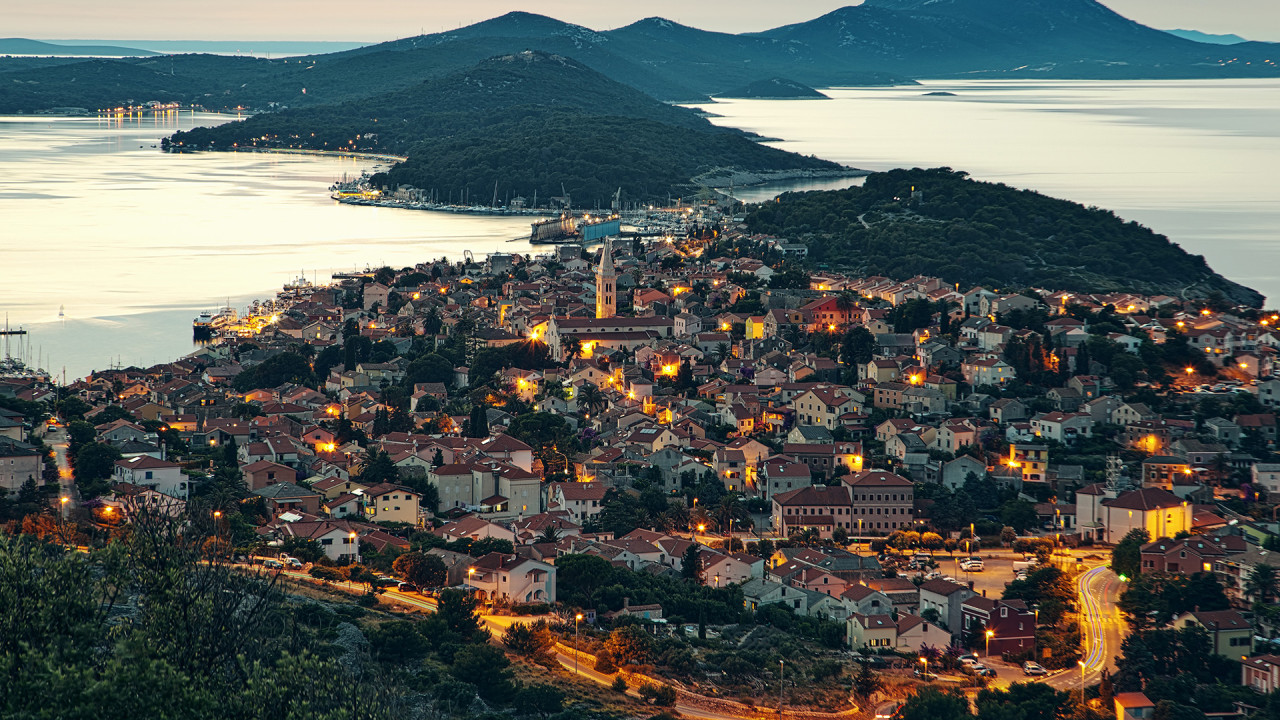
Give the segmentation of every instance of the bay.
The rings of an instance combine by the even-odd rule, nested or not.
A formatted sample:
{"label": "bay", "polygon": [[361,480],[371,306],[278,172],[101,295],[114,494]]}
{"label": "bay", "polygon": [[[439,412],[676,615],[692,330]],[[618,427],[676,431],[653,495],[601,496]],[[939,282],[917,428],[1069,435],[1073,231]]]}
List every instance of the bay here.
{"label": "bay", "polygon": [[253,298],[266,298],[300,274],[326,283],[332,272],[385,264],[402,267],[444,256],[461,259],[463,253],[530,252],[530,244],[509,240],[528,235],[530,218],[481,217],[341,205],[330,198],[327,187],[344,174],[356,175],[378,161],[355,157],[245,152],[166,154],[152,146],[176,130],[234,120],[227,116],[171,113],[139,117],[80,118],[0,117],[0,313],[31,331],[22,355],[72,379],[114,363],[146,365],[175,358],[192,351],[191,320],[198,312],[228,303],[243,309]]}
{"label": "bay", "polygon": [[[232,120],[229,116],[164,114],[129,118],[0,117],[0,313],[31,330],[21,353],[72,379],[112,363],[144,365],[171,359],[191,351],[190,320],[198,311],[267,297],[301,273],[324,282],[333,271],[387,264],[400,267],[443,256],[531,251],[527,243],[508,240],[528,233],[528,219],[467,216],[339,205],[328,197],[327,186],[344,173],[355,174],[377,162],[366,158],[260,153],[165,154],[150,146],[175,130]],[[717,122],[780,139],[776,146],[866,169],[949,166],[991,180],[1114,210],[1123,218],[1141,222],[1206,258],[1215,271],[1280,299],[1280,189],[1271,174],[1280,164],[1280,81],[1019,81],[935,81],[904,88],[835,88],[829,101],[728,100],[701,107]],[[791,182],[734,191],[745,200],[762,201],[784,191],[841,187],[858,181]]]}

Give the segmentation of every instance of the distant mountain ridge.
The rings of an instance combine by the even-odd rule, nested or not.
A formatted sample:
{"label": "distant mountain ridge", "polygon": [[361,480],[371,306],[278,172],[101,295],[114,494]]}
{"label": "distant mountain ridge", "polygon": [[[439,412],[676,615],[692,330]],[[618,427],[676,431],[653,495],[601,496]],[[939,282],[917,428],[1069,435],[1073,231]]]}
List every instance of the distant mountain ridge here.
{"label": "distant mountain ridge", "polygon": [[0,74],[14,82],[0,83],[0,112],[29,112],[60,106],[105,107],[131,99],[200,103],[211,109],[246,108],[261,110],[334,104],[407,88],[428,77],[442,77],[493,56],[536,50],[571,58],[608,77],[666,102],[694,102],[778,76],[812,88],[908,84],[915,78],[995,78],[1152,79],[1280,76],[1280,44],[1248,42],[1227,46],[1191,40],[1126,19],[1095,0],[867,0],[862,5],[843,7],[812,20],[756,33],[735,34],[705,31],[660,18],[648,18],[605,32],[527,12],[514,12],[452,31],[412,37],[344,51],[286,59],[261,59],[184,55],[99,61],[99,65],[0,61]]}
{"label": "distant mountain ridge", "polygon": [[72,56],[101,57],[142,57],[156,55],[160,53],[140,49],[106,45],[71,45],[54,43],[24,38],[0,38],[0,55]]}
{"label": "distant mountain ridge", "polygon": [[1213,44],[1230,45],[1246,42],[1249,42],[1244,38],[1235,34],[1212,34],[1194,30],[1180,29],[1172,29],[1163,31],[1180,38],[1197,42]]}

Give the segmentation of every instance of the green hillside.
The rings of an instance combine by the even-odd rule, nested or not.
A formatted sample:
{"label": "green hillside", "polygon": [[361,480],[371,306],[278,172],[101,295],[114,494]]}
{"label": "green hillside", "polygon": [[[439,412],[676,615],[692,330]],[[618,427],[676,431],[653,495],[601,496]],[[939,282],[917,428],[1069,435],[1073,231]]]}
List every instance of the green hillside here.
{"label": "green hillside", "polygon": [[[999,184],[970,180],[965,173],[942,168],[889,171],[868,176],[864,186],[845,190],[788,194],[751,212],[747,220],[752,231],[796,238],[808,243],[810,260],[862,273],[904,278],[919,274],[938,276],[949,282],[1013,288],[1027,286],[1084,291],[1132,290],[1203,297],[1216,291],[1239,302],[1260,306],[1262,295],[1212,272],[1202,256],[1189,254],[1166,237],[1136,223],[1124,221],[1111,212]],[[913,188],[921,194],[913,200]]]}
{"label": "green hillside", "polygon": [[716,127],[691,110],[664,104],[567,58],[536,51],[492,58],[466,70],[367,100],[259,115],[241,122],[177,133],[165,142],[167,150],[223,150],[248,147],[321,149],[406,154],[409,160],[394,167],[379,183],[433,189],[443,196],[469,192],[489,197],[496,182],[499,195],[552,196],[566,189],[580,206],[609,199],[620,186],[628,200],[655,199],[688,193],[692,177],[717,169],[735,169],[753,172],[808,169],[840,171],[840,165],[763,146],[739,131]]}

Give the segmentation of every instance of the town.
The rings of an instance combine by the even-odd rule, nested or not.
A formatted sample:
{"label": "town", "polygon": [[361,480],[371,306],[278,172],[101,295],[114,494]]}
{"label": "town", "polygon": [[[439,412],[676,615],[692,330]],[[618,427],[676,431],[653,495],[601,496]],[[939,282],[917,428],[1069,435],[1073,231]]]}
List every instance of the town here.
{"label": "town", "polygon": [[[163,365],[105,370],[62,387],[39,377],[0,378],[0,517],[7,532],[84,550],[160,535],[160,520],[179,521],[173,543],[197,540],[202,563],[278,583],[287,592],[387,616],[364,630],[375,658],[393,663],[437,653],[456,679],[431,691],[439,713],[471,717],[477,705],[638,715],[962,718],[999,708],[1044,718],[1235,718],[1271,713],[1280,680],[1280,528],[1279,315],[1208,298],[955,286],[935,277],[860,277],[808,265],[804,242],[751,234],[729,211],[699,206],[673,235],[555,245],[547,255],[499,254],[348,273],[328,284],[291,284],[266,320]],[[420,629],[436,616],[449,616],[452,646]],[[538,682],[520,689],[507,667]]]}

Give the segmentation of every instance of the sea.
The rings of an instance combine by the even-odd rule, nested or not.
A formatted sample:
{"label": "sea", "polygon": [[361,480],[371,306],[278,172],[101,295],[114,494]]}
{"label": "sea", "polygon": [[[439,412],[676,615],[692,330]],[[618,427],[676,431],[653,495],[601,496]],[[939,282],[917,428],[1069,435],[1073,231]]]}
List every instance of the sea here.
{"label": "sea", "polygon": [[[245,152],[166,154],[157,149],[161,138],[179,129],[236,120],[233,115],[172,114],[96,118],[0,117],[0,314],[29,333],[10,339],[9,351],[70,380],[110,366],[149,365],[192,352],[191,320],[198,312],[267,298],[299,275],[325,282],[333,272],[385,265],[403,267],[434,258],[535,251],[526,242],[530,220],[339,205],[328,197],[331,182],[386,162],[368,158]],[[916,87],[827,89],[830,100],[727,100],[700,107],[717,123],[758,132],[779,147],[869,170],[948,166],[975,176],[1109,209],[1167,235],[1229,278],[1280,299],[1280,187],[1272,176],[1280,163],[1280,81],[930,81]],[[765,201],[784,191],[843,187],[855,181],[825,181],[733,189],[744,201]]]}

